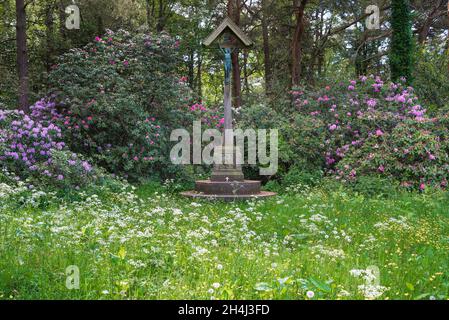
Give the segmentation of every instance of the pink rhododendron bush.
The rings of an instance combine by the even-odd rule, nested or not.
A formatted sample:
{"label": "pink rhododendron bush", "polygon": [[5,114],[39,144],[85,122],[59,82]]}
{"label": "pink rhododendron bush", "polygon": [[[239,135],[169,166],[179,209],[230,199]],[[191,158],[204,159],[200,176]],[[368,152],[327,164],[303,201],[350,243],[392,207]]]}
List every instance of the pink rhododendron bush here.
{"label": "pink rhododendron bush", "polygon": [[190,127],[193,119],[190,110],[190,90],[184,78],[177,74],[179,64],[182,60],[178,53],[179,42],[164,33],[159,35],[141,34],[131,34],[123,30],[116,32],[109,31],[104,36],[95,38],[93,42],[82,48],[72,50],[61,57],[49,77],[55,101],[62,115],[61,123],[66,143],[73,150],[94,159],[96,164],[115,174],[136,179],[158,174],[163,175],[179,169],[172,166],[169,157],[170,144],[168,140],[172,129]]}
{"label": "pink rhododendron bush", "polygon": [[431,116],[421,104],[413,89],[402,83],[386,83],[379,77],[372,76],[368,77],[363,76],[358,79],[325,87],[320,92],[311,92],[299,89],[292,92],[294,100],[294,109],[278,107],[275,111],[263,110],[259,107],[244,111],[246,124],[256,121],[261,125],[280,129],[281,138],[280,149],[280,161],[284,171],[298,170],[321,170],[343,182],[357,183],[360,177],[370,176],[394,181],[402,186],[422,190],[428,187],[446,187],[449,176],[449,136],[447,115]]}
{"label": "pink rhododendron bush", "polygon": [[103,177],[103,173],[80,155],[70,151],[63,140],[63,135],[60,123],[62,117],[56,109],[55,104],[44,99],[31,106],[29,114],[15,110],[0,110],[0,151],[1,169],[15,174],[17,178],[28,182],[31,189],[34,185],[55,186],[62,188],[67,187],[79,187],[84,186]]}
{"label": "pink rhododendron bush", "polygon": [[51,89],[47,97],[35,103],[29,113],[0,107],[0,157],[2,168],[17,175],[21,179],[29,179],[30,184],[40,184],[76,187],[86,185],[98,178],[99,168],[104,168],[111,173],[133,180],[153,178],[185,178],[187,172],[184,167],[172,165],[169,155],[172,144],[169,140],[171,131],[180,128],[191,129],[194,120],[201,121],[204,128],[221,128],[223,124],[222,114],[200,103],[193,103],[186,78],[176,74],[181,60],[178,52],[179,42],[163,33],[158,35],[132,34],[122,30],[116,33],[109,31],[102,37],[96,37],[93,42],[81,49],[73,49],[61,57],[49,76]]}
{"label": "pink rhododendron bush", "polygon": [[325,169],[339,179],[346,181],[357,181],[357,176],[374,175],[393,179],[405,186],[423,189],[427,186],[437,186],[446,187],[449,176],[448,154],[449,148],[449,137],[447,116],[439,117],[431,117],[420,103],[412,87],[408,87],[401,83],[386,83],[379,77],[363,77],[358,79],[328,87],[318,94],[307,94],[300,91],[293,92],[297,109],[300,113],[309,117],[311,121],[322,124],[325,138],[321,148],[324,153]]}

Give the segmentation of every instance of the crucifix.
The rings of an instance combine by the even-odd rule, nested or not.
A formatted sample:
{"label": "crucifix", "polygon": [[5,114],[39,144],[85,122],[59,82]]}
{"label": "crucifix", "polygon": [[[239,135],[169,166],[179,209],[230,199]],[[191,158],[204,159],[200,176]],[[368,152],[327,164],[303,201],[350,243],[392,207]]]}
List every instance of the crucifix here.
{"label": "crucifix", "polygon": [[241,151],[235,149],[233,139],[229,136],[227,142],[226,133],[233,129],[232,105],[231,82],[232,62],[231,55],[233,51],[239,48],[249,48],[254,44],[235,23],[227,16],[220,25],[204,42],[204,46],[210,46],[220,38],[223,38],[219,43],[219,48],[223,56],[225,76],[224,83],[224,127],[225,135],[222,148],[217,148],[216,152],[223,158],[215,164],[212,174],[211,181],[244,181],[243,173],[241,168],[241,164],[236,163],[236,153]]}
{"label": "crucifix", "polygon": [[225,83],[224,92],[224,127],[226,131],[232,129],[232,107],[231,98],[232,100],[231,93],[231,80],[232,62],[231,55],[234,49],[228,48],[220,48],[221,52],[222,52],[224,57],[225,78],[224,85]]}
{"label": "crucifix", "polygon": [[223,39],[219,43],[219,51],[223,56],[225,78],[224,81],[224,130],[225,132],[221,147],[215,147],[215,163],[210,180],[204,180],[196,181],[194,191],[183,192],[183,196],[198,198],[217,199],[231,201],[270,197],[276,194],[271,192],[261,191],[261,181],[245,180],[241,165],[237,160],[243,158],[240,153],[234,142],[232,107],[231,84],[232,62],[231,56],[234,50],[241,48],[249,48],[253,43],[228,16],[220,25],[208,38],[204,40],[203,44],[208,47],[218,39]]}

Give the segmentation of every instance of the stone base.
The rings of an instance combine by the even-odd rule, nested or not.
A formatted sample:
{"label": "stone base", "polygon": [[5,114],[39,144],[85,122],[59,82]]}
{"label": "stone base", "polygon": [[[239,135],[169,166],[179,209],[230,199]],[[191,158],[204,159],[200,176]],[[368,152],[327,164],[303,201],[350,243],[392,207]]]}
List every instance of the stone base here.
{"label": "stone base", "polygon": [[241,158],[241,153],[238,147],[221,146],[215,149],[214,160],[215,165],[214,166],[211,177],[211,181],[223,182],[227,182],[236,181],[244,182],[244,177],[241,165],[237,164],[237,154]]}
{"label": "stone base", "polygon": [[196,184],[195,191],[206,194],[211,195],[247,195],[256,194],[260,193],[261,189],[261,181],[251,181],[247,180],[241,181],[228,181],[230,182],[222,181],[218,181],[206,180],[204,181],[197,181]]}
{"label": "stone base", "polygon": [[209,195],[201,193],[199,193],[196,191],[190,191],[186,192],[182,192],[181,195],[195,199],[215,200],[228,201],[237,201],[252,200],[263,199],[275,196],[278,194],[271,192],[261,191],[260,193],[252,195]]}
{"label": "stone base", "polygon": [[224,167],[217,167],[212,171],[211,180],[212,181],[221,182],[225,182],[236,181],[243,182],[244,180],[244,176],[242,171],[241,168],[227,168],[223,166]]}
{"label": "stone base", "polygon": [[261,182],[259,181],[246,180],[240,181],[219,181],[205,180],[203,181],[197,181],[195,191],[183,192],[182,195],[193,198],[201,198],[213,200],[223,200],[228,201],[245,200],[271,197],[277,194],[270,192],[261,191]]}

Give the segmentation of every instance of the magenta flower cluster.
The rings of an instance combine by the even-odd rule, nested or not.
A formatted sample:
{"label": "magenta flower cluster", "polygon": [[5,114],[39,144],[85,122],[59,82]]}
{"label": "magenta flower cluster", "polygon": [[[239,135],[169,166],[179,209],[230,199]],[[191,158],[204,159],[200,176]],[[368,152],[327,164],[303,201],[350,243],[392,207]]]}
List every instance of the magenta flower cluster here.
{"label": "magenta flower cluster", "polygon": [[[57,123],[62,117],[57,111],[54,103],[46,99],[42,99],[30,107],[30,113],[26,115],[23,111],[15,110],[0,110],[0,128],[1,132],[0,143],[2,147],[0,150],[0,159],[4,165],[9,165],[18,173],[29,173],[33,175],[40,175],[55,179],[60,181],[64,179],[64,175],[58,172],[54,172],[50,169],[53,163],[52,153],[56,150],[62,151],[66,149],[66,145],[63,139],[63,134],[61,129]],[[85,161],[83,165],[86,172],[90,172],[93,168]],[[70,160],[68,165],[71,165]]]}
{"label": "magenta flower cluster", "polygon": [[202,123],[206,125],[207,127],[212,128],[222,128],[224,125],[224,119],[221,113],[215,110],[206,107],[204,104],[200,103],[195,103],[189,107],[190,113],[191,111],[196,119],[200,118]]}
{"label": "magenta flower cluster", "polygon": [[[298,90],[292,91],[297,110],[301,113],[310,117],[317,126],[324,124],[325,137],[323,155],[327,170],[340,179],[355,180],[361,164],[350,163],[348,156],[352,159],[354,154],[361,155],[360,151],[368,141],[373,144],[373,148],[366,157],[366,161],[363,166],[367,167],[369,162],[381,161],[375,165],[377,174],[390,174],[399,170],[390,168],[388,162],[378,154],[376,142],[377,138],[380,143],[389,137],[398,126],[406,122],[421,124],[433,121],[426,114],[426,109],[421,106],[413,88],[405,85],[404,79],[399,83],[385,83],[380,76],[362,76],[358,79],[329,86],[317,93],[309,93]],[[425,158],[418,161],[433,161],[437,160],[436,154],[427,151]]]}

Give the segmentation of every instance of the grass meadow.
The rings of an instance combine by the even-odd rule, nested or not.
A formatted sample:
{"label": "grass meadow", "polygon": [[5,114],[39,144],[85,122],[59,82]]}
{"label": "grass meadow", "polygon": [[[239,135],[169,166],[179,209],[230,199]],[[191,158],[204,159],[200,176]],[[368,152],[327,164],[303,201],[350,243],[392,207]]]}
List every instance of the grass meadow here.
{"label": "grass meadow", "polygon": [[[293,188],[274,199],[241,203],[193,202],[150,185],[137,188],[125,185],[112,191],[108,186],[92,192],[77,192],[62,200],[52,193],[34,192],[25,197],[17,194],[2,200],[0,215],[0,299],[282,299],[449,299],[449,210],[447,193],[421,194],[407,193],[375,198],[347,192],[343,189],[329,192],[323,188]],[[76,281],[73,277],[78,269],[80,274]]]}

